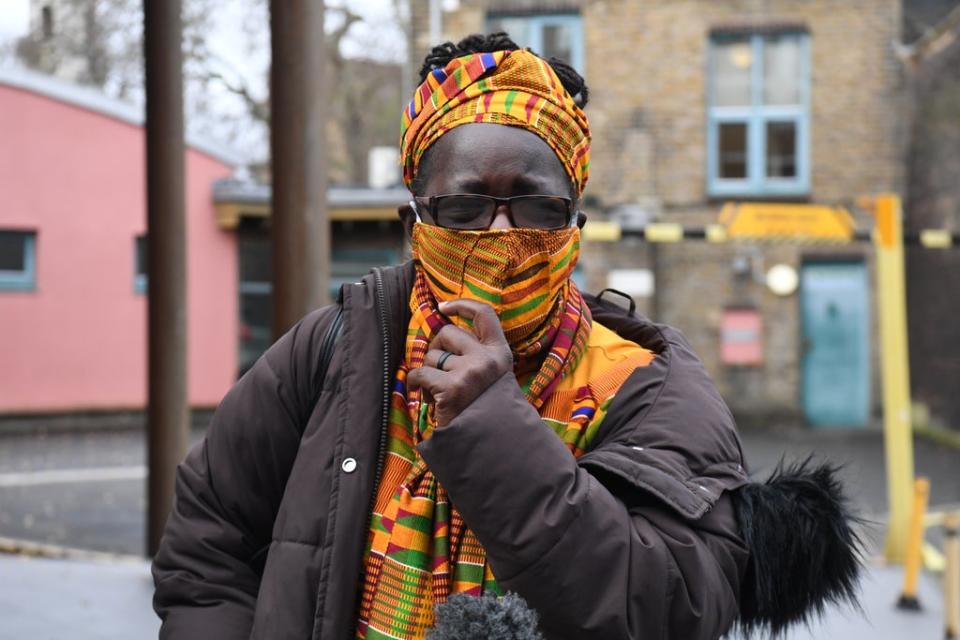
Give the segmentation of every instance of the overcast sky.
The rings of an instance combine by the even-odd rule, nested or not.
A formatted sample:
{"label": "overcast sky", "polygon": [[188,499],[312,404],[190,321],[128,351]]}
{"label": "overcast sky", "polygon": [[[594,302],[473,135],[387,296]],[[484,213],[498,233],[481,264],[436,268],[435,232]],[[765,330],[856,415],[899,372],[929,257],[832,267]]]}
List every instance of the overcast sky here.
{"label": "overcast sky", "polygon": [[[353,12],[362,16],[364,21],[355,25],[343,43],[343,52],[350,57],[366,57],[401,62],[405,54],[403,35],[396,22],[393,0],[328,0],[328,6],[347,4]],[[208,43],[212,50],[237,73],[247,77],[262,75],[267,62],[268,51],[251,51],[249,33],[252,2],[221,3],[216,12]],[[13,41],[28,32],[30,0],[0,0],[0,50],[8,50]],[[262,42],[267,45],[267,15],[263,15],[263,35]],[[328,27],[335,25],[339,15],[332,10],[328,19]],[[456,0],[441,0],[448,10],[458,5]]]}
{"label": "overcast sky", "polygon": [[0,0],[2,7],[0,10],[0,39],[7,40],[23,35],[28,29],[29,5],[29,0]]}
{"label": "overcast sky", "polygon": [[[215,68],[233,81],[242,78],[253,94],[259,97],[266,97],[267,70],[269,63],[269,29],[266,11],[262,17],[251,9],[253,2],[235,1],[219,3],[207,43],[218,62]],[[406,51],[403,33],[396,21],[394,0],[328,0],[327,7],[346,4],[364,20],[354,25],[342,45],[342,52],[349,57],[370,57],[384,61],[404,62]],[[0,65],[18,65],[12,53],[12,42],[29,31],[29,0],[0,0]],[[236,97],[221,91],[219,96],[215,95],[216,109],[229,121],[238,116],[238,103]],[[265,148],[263,136],[253,131],[245,135],[232,135],[233,143],[245,147]],[[329,11],[327,28],[334,28],[340,17],[336,11]],[[457,0],[441,0],[448,11],[458,6]]]}

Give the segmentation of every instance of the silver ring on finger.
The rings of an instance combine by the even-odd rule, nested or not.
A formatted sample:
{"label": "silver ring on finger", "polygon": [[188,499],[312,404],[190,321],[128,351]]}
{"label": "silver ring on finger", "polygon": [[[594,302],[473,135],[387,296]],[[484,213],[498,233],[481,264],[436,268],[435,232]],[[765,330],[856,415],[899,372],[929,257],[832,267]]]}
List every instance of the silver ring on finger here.
{"label": "silver ring on finger", "polygon": [[443,371],[444,369],[444,364],[448,358],[455,354],[448,351],[443,351],[443,352],[438,359],[437,363],[436,368]]}

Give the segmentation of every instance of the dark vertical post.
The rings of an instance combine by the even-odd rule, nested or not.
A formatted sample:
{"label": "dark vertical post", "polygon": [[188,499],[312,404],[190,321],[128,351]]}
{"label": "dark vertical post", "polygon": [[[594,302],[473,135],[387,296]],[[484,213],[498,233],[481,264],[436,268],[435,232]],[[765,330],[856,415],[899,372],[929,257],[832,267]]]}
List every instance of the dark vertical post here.
{"label": "dark vertical post", "polygon": [[272,62],[270,71],[271,137],[273,192],[271,227],[273,258],[273,334],[278,337],[309,311],[328,301],[329,271],[329,226],[326,214],[326,177],[325,120],[327,96],[323,94],[325,55],[323,28],[324,4],[318,0],[270,0],[270,10]]}
{"label": "dark vertical post", "polygon": [[182,87],[181,0],[144,0],[144,38],[146,113],[148,326],[148,510],[147,553],[152,556],[156,552],[173,498],[175,468],[184,455],[188,439],[188,413],[186,387],[186,276],[185,241],[184,128]]}

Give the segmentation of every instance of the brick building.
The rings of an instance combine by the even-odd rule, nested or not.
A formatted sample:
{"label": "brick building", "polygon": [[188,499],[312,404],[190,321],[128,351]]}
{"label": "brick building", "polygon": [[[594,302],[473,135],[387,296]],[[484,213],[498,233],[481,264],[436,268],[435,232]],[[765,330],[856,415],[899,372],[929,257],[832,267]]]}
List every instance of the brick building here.
{"label": "brick building", "polygon": [[[458,9],[445,15],[443,35],[454,40],[469,33],[502,29],[539,53],[568,58],[586,76],[591,95],[587,111],[594,133],[591,179],[583,205],[592,218],[614,217],[626,224],[657,220],[696,225],[714,222],[724,202],[750,200],[851,205],[859,195],[904,190],[905,145],[903,69],[895,51],[901,28],[901,0],[759,0],[537,1],[461,0]],[[870,246],[832,246],[669,244],[647,245],[623,240],[614,245],[585,243],[584,268],[590,290],[612,285],[632,290],[641,308],[657,319],[683,329],[741,420],[798,420],[825,425],[866,425],[880,405]],[[776,295],[766,286],[764,276],[773,265],[789,265],[800,283],[793,295]],[[416,49],[426,49],[425,33],[414,30]]]}
{"label": "brick building", "polygon": [[[911,43],[907,79],[913,110],[908,166],[907,228],[915,231],[926,228],[960,229],[960,115],[960,3],[955,0],[915,0],[905,22],[905,40]],[[925,409],[919,417],[927,416],[932,423],[960,429],[960,401],[957,390],[960,379],[960,325],[957,321],[960,304],[953,292],[960,290],[960,250],[932,251],[908,247],[906,258],[911,374],[914,402]]]}

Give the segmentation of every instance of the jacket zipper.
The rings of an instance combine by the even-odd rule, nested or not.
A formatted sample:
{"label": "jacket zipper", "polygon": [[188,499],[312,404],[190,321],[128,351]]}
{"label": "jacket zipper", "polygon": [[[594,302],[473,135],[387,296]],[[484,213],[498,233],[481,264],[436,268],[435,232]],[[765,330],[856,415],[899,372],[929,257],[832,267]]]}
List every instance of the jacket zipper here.
{"label": "jacket zipper", "polygon": [[377,488],[384,464],[388,426],[390,401],[391,397],[390,344],[386,296],[383,289],[382,274],[380,268],[374,268],[374,273],[383,349],[382,384],[383,393],[382,402],[382,412],[377,461],[375,469],[373,490],[368,511],[368,524],[372,516],[375,505]]}
{"label": "jacket zipper", "polygon": [[[365,522],[369,525],[372,519],[376,501],[376,496],[385,459],[390,400],[391,396],[390,344],[386,296],[384,292],[381,269],[373,268],[383,349],[382,382],[382,412],[377,459],[369,506]],[[354,638],[357,632],[356,625],[352,625],[352,632],[346,637]]]}

